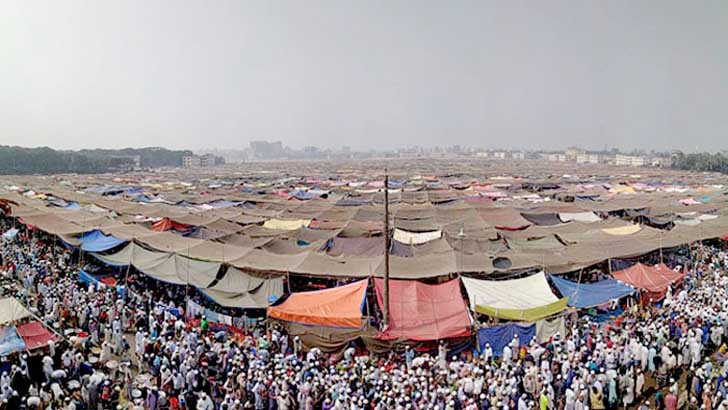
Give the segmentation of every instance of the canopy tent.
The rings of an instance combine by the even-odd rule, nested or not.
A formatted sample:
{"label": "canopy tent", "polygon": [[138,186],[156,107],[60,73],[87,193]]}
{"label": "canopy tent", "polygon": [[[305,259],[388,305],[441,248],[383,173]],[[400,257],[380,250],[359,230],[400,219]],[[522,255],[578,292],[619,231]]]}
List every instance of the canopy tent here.
{"label": "canopy tent", "polygon": [[362,310],[367,290],[368,280],[361,280],[347,285],[316,291],[293,293],[283,302],[279,305],[269,307],[267,312],[269,317],[285,321],[311,325],[357,328],[362,327]]}
{"label": "canopy tent", "polygon": [[[390,280],[390,322],[388,326],[379,337],[385,340],[404,338],[411,340],[423,341],[468,336],[470,332],[471,320],[460,292],[460,283],[457,278],[441,284],[430,285],[415,281],[399,280]],[[377,278],[374,283],[378,302],[380,306],[384,305],[383,298],[384,280]]]}
{"label": "canopy tent", "polygon": [[481,352],[485,351],[487,344],[491,348],[495,357],[501,357],[505,347],[513,342],[517,335],[520,346],[528,345],[536,336],[536,324],[525,324],[511,323],[502,325],[484,328],[480,329],[477,334],[478,344]]}
{"label": "canopy tent", "polygon": [[471,309],[476,312],[501,319],[511,320],[534,321],[554,314],[564,310],[567,306],[568,298],[559,299],[552,293],[543,271],[523,278],[499,281],[490,281],[474,279],[465,277],[461,278],[468,294]]}
{"label": "canopy tent", "polygon": [[281,276],[268,278],[262,277],[258,277],[232,267],[227,269],[224,276],[207,289],[201,290],[201,292],[220,305],[226,307],[230,307],[246,309],[255,308],[265,308],[279,299],[284,294],[283,277]]}
{"label": "canopy tent", "polygon": [[0,326],[26,318],[31,316],[31,313],[16,299],[11,297],[9,298],[4,298],[0,299]]}
{"label": "canopy tent", "polygon": [[108,265],[115,266],[126,266],[130,264],[138,270],[151,277],[160,281],[172,284],[181,285],[189,284],[198,288],[204,289],[208,287],[215,281],[222,264],[202,261],[184,257],[177,254],[152,251],[132,242],[117,252],[111,255],[104,255],[96,253],[91,254]]}
{"label": "canopy tent", "polygon": [[0,356],[6,356],[12,353],[20,351],[26,350],[25,344],[18,334],[15,326],[9,326],[0,328]]}
{"label": "canopy tent", "polygon": [[114,248],[126,242],[125,240],[119,239],[111,235],[107,235],[97,229],[82,235],[77,239],[82,250],[88,252],[103,252]]}
{"label": "canopy tent", "polygon": [[568,305],[572,307],[581,308],[589,308],[603,304],[615,299],[619,299],[625,296],[635,293],[636,291],[633,287],[613,279],[607,279],[593,283],[580,283],[574,282],[555,276],[551,276],[552,281],[561,294],[569,299]]}
{"label": "canopy tent", "polygon": [[47,346],[52,341],[56,341],[58,340],[57,336],[44,327],[41,322],[36,321],[17,326],[17,331],[24,343],[27,350],[33,350]]}
{"label": "canopy tent", "polygon": [[653,267],[639,263],[630,267],[619,271],[611,273],[615,279],[628,284],[645,291],[643,296],[645,301],[651,300],[655,301],[659,301],[666,295],[667,289],[671,284],[681,281],[685,276],[685,272],[678,272],[674,271],[664,264],[660,264]]}

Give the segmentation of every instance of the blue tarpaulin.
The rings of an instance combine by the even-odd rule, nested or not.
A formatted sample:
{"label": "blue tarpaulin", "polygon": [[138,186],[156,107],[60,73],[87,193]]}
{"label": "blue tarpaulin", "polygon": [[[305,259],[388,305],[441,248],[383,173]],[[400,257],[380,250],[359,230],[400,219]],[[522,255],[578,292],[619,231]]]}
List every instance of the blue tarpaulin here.
{"label": "blue tarpaulin", "polygon": [[115,287],[118,295],[123,296],[125,290],[123,285],[112,286],[102,282],[101,279],[112,275],[99,276],[95,276],[88,273],[82,270],[78,272],[79,279],[87,286],[94,284],[95,287],[98,288],[103,284],[105,286]]}
{"label": "blue tarpaulin", "polygon": [[0,356],[5,356],[12,353],[20,351],[26,350],[25,344],[18,334],[15,326],[8,326],[0,329]]}
{"label": "blue tarpaulin", "polygon": [[127,242],[110,235],[104,235],[100,230],[95,230],[84,234],[78,239],[81,245],[81,249],[87,252],[100,252],[108,250]]}
{"label": "blue tarpaulin", "polygon": [[504,347],[513,341],[514,335],[518,335],[520,345],[528,345],[536,335],[536,324],[526,325],[511,323],[487,328],[483,328],[478,331],[478,342],[481,352],[485,350],[485,345],[489,344],[495,357],[502,356]]}
{"label": "blue tarpaulin", "polygon": [[637,290],[628,285],[613,279],[608,279],[593,283],[578,283],[554,276],[550,276],[552,281],[562,295],[569,298],[568,306],[579,308],[587,308],[597,306],[634,293]]}

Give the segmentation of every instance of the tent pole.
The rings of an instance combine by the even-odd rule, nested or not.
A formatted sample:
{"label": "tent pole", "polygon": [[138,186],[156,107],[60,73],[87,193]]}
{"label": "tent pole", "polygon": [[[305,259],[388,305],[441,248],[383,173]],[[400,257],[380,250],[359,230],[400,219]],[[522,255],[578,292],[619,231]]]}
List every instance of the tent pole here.
{"label": "tent pole", "polygon": [[189,283],[190,253],[190,248],[188,245],[187,254],[187,275],[185,287],[185,299],[186,303],[189,302]]}
{"label": "tent pole", "polygon": [[663,261],[663,250],[662,235],[662,231],[661,229],[659,233],[660,245],[660,262],[662,265]]}
{"label": "tent pole", "polygon": [[[130,251],[129,261],[128,263],[124,281],[125,295],[129,293],[128,285],[128,281],[130,270],[131,265],[132,265],[133,248],[131,248]],[[132,236],[132,240],[128,246],[135,246],[134,242],[134,238]]]}
{"label": "tent pole", "polygon": [[390,265],[390,259],[389,255],[391,244],[390,245],[389,222],[389,200],[388,185],[389,180],[387,167],[385,170],[384,195],[385,217],[384,224],[385,246],[385,250],[384,257],[385,261],[384,282],[384,286],[383,297],[384,301],[383,308],[383,322],[386,327],[389,323],[389,304],[390,300],[389,289]]}

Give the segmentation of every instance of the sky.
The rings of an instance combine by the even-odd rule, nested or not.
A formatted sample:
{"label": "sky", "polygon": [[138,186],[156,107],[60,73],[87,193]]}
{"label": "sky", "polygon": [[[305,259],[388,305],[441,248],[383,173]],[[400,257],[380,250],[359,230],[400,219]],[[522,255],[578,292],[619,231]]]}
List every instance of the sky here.
{"label": "sky", "polygon": [[459,145],[488,148],[557,149],[573,145],[594,149],[610,148],[703,151],[728,150],[728,2],[668,0],[552,1],[300,0],[199,0],[48,1],[4,0],[0,17],[0,145],[45,146],[61,149],[157,146],[192,149],[245,148],[251,140],[279,140],[292,147],[311,145],[334,148],[346,145],[356,149]]}

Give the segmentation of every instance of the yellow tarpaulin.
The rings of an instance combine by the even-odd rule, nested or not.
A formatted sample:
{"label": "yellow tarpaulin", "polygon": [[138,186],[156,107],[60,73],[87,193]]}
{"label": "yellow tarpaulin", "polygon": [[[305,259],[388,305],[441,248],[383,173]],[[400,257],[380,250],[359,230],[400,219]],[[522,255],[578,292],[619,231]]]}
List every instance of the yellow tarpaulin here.
{"label": "yellow tarpaulin", "polygon": [[611,228],[602,229],[603,232],[612,235],[617,235],[619,236],[624,235],[628,235],[633,234],[638,232],[642,229],[640,225],[627,225],[627,226]]}
{"label": "yellow tarpaulin", "polygon": [[263,225],[264,229],[265,228],[276,230],[294,230],[306,227],[310,224],[311,220],[309,219],[284,220],[282,219],[268,219]]}
{"label": "yellow tarpaulin", "polygon": [[636,192],[633,187],[625,186],[617,186],[610,189],[610,192],[620,194],[633,194]]}
{"label": "yellow tarpaulin", "polygon": [[526,309],[519,309],[499,308],[487,306],[477,305],[476,304],[475,311],[482,314],[496,318],[507,320],[533,322],[545,318],[565,310],[567,306],[568,298],[563,298],[561,299],[549,304],[537,307]]}

